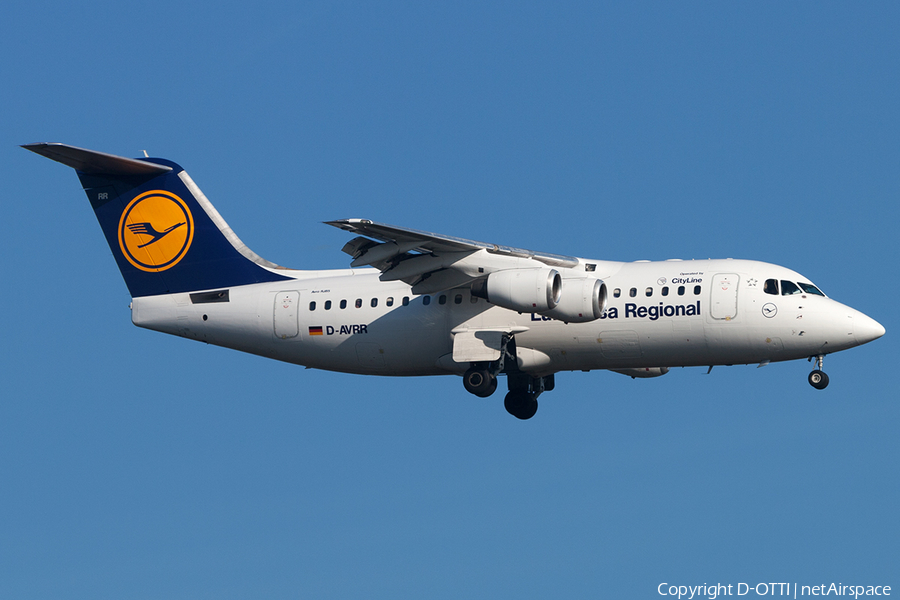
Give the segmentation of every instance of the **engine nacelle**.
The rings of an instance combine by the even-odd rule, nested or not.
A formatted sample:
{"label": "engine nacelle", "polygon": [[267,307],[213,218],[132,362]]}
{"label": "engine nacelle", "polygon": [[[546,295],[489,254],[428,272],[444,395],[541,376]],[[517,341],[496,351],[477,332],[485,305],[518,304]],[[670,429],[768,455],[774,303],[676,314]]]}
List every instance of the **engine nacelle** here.
{"label": "engine nacelle", "polygon": [[669,367],[649,367],[646,368],[611,369],[612,371],[629,376],[633,378],[648,378],[662,376],[669,372]]}
{"label": "engine nacelle", "polygon": [[511,269],[490,273],[486,278],[475,283],[472,288],[472,294],[486,299],[492,303],[505,308],[521,312],[534,312],[543,313],[558,306],[562,289],[562,279],[558,271],[548,268],[538,269]]}
{"label": "engine nacelle", "polygon": [[581,278],[563,279],[560,300],[556,307],[541,313],[542,314],[566,322],[580,323],[593,321],[601,317],[606,307],[607,301],[607,289],[603,281],[595,278],[585,277]]}

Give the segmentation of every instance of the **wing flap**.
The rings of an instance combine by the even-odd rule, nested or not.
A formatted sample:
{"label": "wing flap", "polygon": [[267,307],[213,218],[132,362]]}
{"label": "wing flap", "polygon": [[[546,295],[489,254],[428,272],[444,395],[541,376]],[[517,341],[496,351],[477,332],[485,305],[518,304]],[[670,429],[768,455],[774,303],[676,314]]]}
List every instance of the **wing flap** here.
{"label": "wing flap", "polygon": [[[327,224],[359,235],[344,246],[343,251],[353,257],[351,267],[372,266],[382,271],[382,280],[400,280],[415,286],[416,293],[430,293],[465,285],[489,272],[506,268],[517,268],[522,266],[518,259],[533,260],[552,267],[571,268],[580,264],[577,258],[493,244],[379,223],[364,219],[345,219],[325,222]],[[482,252],[493,257],[485,262],[483,267],[473,270],[470,258]],[[506,262],[505,257],[516,259],[515,264]]]}
{"label": "wing flap", "polygon": [[466,286],[473,282],[477,278],[461,270],[450,268],[425,273],[412,287],[412,292],[418,295],[435,293],[449,289]]}
{"label": "wing flap", "polygon": [[422,253],[431,252],[474,250],[493,247],[493,245],[464,239],[378,223],[364,219],[345,219],[341,220],[327,221],[326,224],[383,242],[394,242],[400,245],[407,245],[412,242],[417,243],[411,248]]}

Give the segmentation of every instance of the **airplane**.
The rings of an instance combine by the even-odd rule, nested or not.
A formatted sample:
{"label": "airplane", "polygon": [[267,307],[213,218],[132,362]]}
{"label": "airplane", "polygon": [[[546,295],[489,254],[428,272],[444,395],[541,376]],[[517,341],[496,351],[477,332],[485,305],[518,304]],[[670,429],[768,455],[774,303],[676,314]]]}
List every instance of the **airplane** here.
{"label": "airplane", "polygon": [[458,375],[469,393],[486,398],[496,391],[500,374],[506,377],[505,409],[522,421],[535,415],[540,394],[554,389],[556,372],[608,370],[636,378],[659,377],[675,367],[757,364],[802,359],[816,362],[807,380],[815,389],[824,389],[830,381],[822,369],[825,355],[871,342],[886,333],[884,327],[865,314],[829,298],[807,278],[787,268],[759,261],[726,259],[619,262],[551,254],[410,229],[357,218],[326,222],[355,236],[341,249],[352,258],[349,270],[294,270],[267,261],[246,247],[180,165],[162,158],[128,158],[57,143],[34,143],[22,147],[75,169],[132,297],[132,322],[137,326],[308,367],[339,372],[388,376]]}

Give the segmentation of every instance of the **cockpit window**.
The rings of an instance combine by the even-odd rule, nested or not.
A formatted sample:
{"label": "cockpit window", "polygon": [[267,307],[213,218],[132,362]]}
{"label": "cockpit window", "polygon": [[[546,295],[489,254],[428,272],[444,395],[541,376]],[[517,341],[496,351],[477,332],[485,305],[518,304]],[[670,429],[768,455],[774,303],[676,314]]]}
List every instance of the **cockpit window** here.
{"label": "cockpit window", "polygon": [[794,283],[790,281],[785,280],[781,280],[781,287],[782,295],[786,296],[791,295],[800,294],[802,293],[799,287]]}
{"label": "cockpit window", "polygon": [[764,284],[764,291],[766,294],[777,295],[779,294],[778,285],[778,281],[775,279],[767,279]]}
{"label": "cockpit window", "polygon": [[817,287],[810,283],[799,282],[798,284],[802,290],[806,293],[814,295],[825,296]]}

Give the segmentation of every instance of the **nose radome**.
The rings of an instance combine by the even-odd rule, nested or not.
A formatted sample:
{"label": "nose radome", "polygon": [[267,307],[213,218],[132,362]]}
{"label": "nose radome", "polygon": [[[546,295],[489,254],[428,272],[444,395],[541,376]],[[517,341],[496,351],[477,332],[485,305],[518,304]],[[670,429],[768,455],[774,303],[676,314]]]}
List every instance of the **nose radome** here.
{"label": "nose radome", "polygon": [[852,316],[854,337],[858,345],[861,345],[870,342],[881,337],[885,334],[885,328],[879,323],[873,319],[861,313],[857,312]]}

